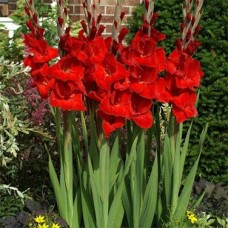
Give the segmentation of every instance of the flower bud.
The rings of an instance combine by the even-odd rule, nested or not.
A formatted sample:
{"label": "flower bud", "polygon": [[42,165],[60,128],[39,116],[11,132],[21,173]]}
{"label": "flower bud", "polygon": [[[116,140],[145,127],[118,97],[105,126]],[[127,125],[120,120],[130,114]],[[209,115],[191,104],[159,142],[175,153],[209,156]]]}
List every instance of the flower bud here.
{"label": "flower bud", "polygon": [[64,21],[63,18],[59,17],[58,18],[58,23],[61,28],[62,26]]}
{"label": "flower bud", "polygon": [[149,6],[149,0],[144,0],[145,7],[148,12]]}
{"label": "flower bud", "polygon": [[191,15],[188,11],[186,18],[188,22],[190,22],[192,17],[191,16]]}
{"label": "flower bud", "polygon": [[192,16],[191,25],[194,25],[196,19],[195,16]]}
{"label": "flower bud", "polygon": [[197,36],[197,35],[201,29],[202,27],[199,25],[197,25],[193,35],[195,36],[193,37]]}
{"label": "flower bud", "polygon": [[36,24],[38,23],[38,17],[36,13],[33,14],[33,19]]}
{"label": "flower bud", "polygon": [[67,9],[68,8],[64,7],[64,13],[66,17],[68,14]]}
{"label": "flower bud", "polygon": [[28,7],[24,7],[24,10],[26,14],[30,17],[31,16],[30,11]]}
{"label": "flower bud", "polygon": [[182,21],[180,24],[180,28],[181,32],[183,32],[185,25]]}
{"label": "flower bud", "polygon": [[99,24],[102,18],[102,14],[99,14],[97,18],[97,23]]}
{"label": "flower bud", "polygon": [[157,19],[158,17],[158,12],[157,12],[155,13],[154,13],[151,19],[150,24],[151,25],[153,25]]}
{"label": "flower bud", "polygon": [[83,29],[86,34],[87,32],[87,26],[84,19],[83,21],[82,19],[81,24]]}
{"label": "flower bud", "polygon": [[121,12],[120,17],[121,22],[122,21],[125,15],[125,12]]}

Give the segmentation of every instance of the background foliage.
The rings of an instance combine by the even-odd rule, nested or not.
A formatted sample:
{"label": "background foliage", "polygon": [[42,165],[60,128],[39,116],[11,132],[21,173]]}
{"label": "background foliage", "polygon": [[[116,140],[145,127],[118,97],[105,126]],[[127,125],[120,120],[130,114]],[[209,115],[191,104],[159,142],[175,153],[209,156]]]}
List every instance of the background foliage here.
{"label": "background foliage", "polygon": [[[228,110],[227,106],[228,102],[227,98],[228,92],[228,80],[227,76],[228,68],[227,56],[228,44],[227,37],[228,39],[228,18],[227,14],[228,6],[228,1],[218,0],[211,1],[205,0],[203,8],[204,12],[200,24],[203,27],[198,37],[202,44],[200,48],[196,53],[195,57],[201,61],[202,68],[205,73],[200,91],[200,101],[198,107],[199,116],[195,119],[191,139],[191,152],[187,164],[188,170],[190,169],[196,156],[195,144],[196,146],[201,130],[206,123],[209,123],[208,135],[200,162],[198,172],[201,177],[205,178],[209,181],[218,182],[228,182],[227,170],[228,160],[227,154],[228,150],[228,134],[227,130],[228,122]],[[166,34],[167,38],[161,44],[166,50],[168,54],[174,47],[176,38],[180,36],[179,24],[182,18],[181,5],[182,1],[178,0],[156,0],[155,7],[155,12],[159,12],[159,17],[155,25],[158,30]],[[141,15],[144,7],[139,5],[135,10],[132,18],[128,21],[130,32],[128,39],[129,41],[142,22]]]}

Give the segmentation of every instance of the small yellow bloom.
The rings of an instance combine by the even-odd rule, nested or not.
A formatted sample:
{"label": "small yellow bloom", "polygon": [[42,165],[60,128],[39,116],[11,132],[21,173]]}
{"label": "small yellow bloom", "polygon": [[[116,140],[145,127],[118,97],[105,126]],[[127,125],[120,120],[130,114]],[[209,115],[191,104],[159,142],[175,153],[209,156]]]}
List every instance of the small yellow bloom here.
{"label": "small yellow bloom", "polygon": [[197,223],[198,219],[194,216],[193,215],[190,219],[190,220],[192,224]]}
{"label": "small yellow bloom", "polygon": [[59,224],[57,223],[53,223],[51,228],[60,228]]}
{"label": "small yellow bloom", "polygon": [[38,223],[38,224],[46,222],[45,221],[44,216],[38,215],[40,216],[35,217],[34,220],[34,221]]}
{"label": "small yellow bloom", "polygon": [[38,226],[38,228],[49,228],[49,224],[48,226],[45,222],[44,224],[41,225],[40,223]]}
{"label": "small yellow bloom", "polygon": [[194,213],[190,211],[187,211],[187,217],[190,221],[192,224],[197,223],[198,220]]}

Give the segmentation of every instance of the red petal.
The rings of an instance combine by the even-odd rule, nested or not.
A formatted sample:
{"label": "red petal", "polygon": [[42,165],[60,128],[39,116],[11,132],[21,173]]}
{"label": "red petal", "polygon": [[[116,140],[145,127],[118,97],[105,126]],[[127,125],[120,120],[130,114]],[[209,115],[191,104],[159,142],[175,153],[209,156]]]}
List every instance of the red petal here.
{"label": "red petal", "polygon": [[142,114],[135,117],[132,117],[132,120],[140,127],[144,129],[150,128],[152,126],[153,122],[153,118],[151,112],[147,112],[147,113]]}

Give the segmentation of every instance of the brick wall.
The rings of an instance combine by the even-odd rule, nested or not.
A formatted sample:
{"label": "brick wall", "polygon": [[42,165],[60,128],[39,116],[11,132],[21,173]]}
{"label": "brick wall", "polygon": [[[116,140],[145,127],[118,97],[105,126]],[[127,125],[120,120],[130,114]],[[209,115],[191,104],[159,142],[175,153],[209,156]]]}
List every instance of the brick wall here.
{"label": "brick wall", "polygon": [[[115,4],[115,0],[101,0],[100,9],[101,14],[102,12],[102,25],[103,23],[106,27],[104,34],[108,34],[112,31],[111,30],[113,19]],[[68,0],[69,5],[68,6],[69,10],[69,14],[70,18],[74,20],[78,20],[83,19],[84,15],[82,6],[81,1],[82,0]],[[125,0],[122,10],[123,11],[126,13],[125,16],[125,21],[131,14],[135,6],[141,2],[141,0]]]}
{"label": "brick wall", "polygon": [[[109,34],[111,31],[111,27],[113,19],[114,9],[116,0],[101,0],[101,5],[100,10],[103,16],[102,21],[102,22],[106,27],[105,33],[103,34]],[[79,20],[84,18],[83,10],[82,5],[82,0],[68,0],[69,15],[72,20]],[[125,21],[131,14],[135,6],[141,2],[143,1],[141,0],[125,0],[123,6],[122,10],[126,13],[125,16]],[[8,5],[9,10],[9,14],[13,12],[16,8],[16,0],[9,0],[9,7]],[[52,0],[45,0],[45,3],[48,4],[52,2]]]}

